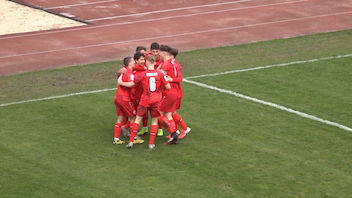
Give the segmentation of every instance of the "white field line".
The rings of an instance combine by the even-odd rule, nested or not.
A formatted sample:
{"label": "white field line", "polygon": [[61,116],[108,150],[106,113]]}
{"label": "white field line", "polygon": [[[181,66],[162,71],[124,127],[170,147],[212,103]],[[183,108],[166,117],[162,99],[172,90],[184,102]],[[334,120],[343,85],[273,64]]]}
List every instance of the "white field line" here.
{"label": "white field line", "polygon": [[118,1],[120,0],[106,0],[104,1],[100,1],[85,3],[75,4],[65,5],[52,7],[44,8],[44,9],[48,10],[50,9],[65,8],[73,7],[82,6],[88,5],[99,4]]}
{"label": "white field line", "polygon": [[311,115],[298,111],[292,109],[273,103],[262,100],[248,96],[239,93],[209,85],[202,83],[189,80],[185,79],[184,82],[195,85],[205,88],[232,95],[243,99],[250,100],[250,101],[262,104],[279,109],[285,111],[295,114],[299,116],[313,120],[329,125],[334,126],[347,131],[352,132],[352,129],[346,126],[331,121],[325,120],[315,116]]}
{"label": "white field line", "polygon": [[51,100],[60,98],[64,98],[72,96],[82,95],[96,93],[115,90],[118,88],[108,88],[110,89],[105,89],[89,91],[73,93],[69,94],[54,96],[47,97],[43,98],[27,100],[23,101],[14,102],[2,104],[0,104],[0,107],[2,107],[14,105],[26,103],[42,101]]}
{"label": "white field line", "polygon": [[99,18],[87,20],[87,21],[91,22],[96,21],[114,19],[121,18],[135,16],[142,16],[151,14],[155,14],[167,12],[178,11],[183,10],[200,8],[217,6],[224,5],[241,3],[245,2],[254,1],[252,0],[241,0],[239,1],[235,1],[218,3],[201,5],[197,6],[192,6],[186,7],[176,8],[161,10],[152,11],[146,12],[138,13],[123,15],[108,17]]}
{"label": "white field line", "polygon": [[[90,91],[73,93],[69,94],[54,96],[47,97],[43,98],[20,101],[8,103],[0,104],[0,107],[2,107],[20,104],[40,101],[49,100],[68,97],[72,96],[89,94],[103,92],[107,91],[116,90],[116,88],[108,88],[106,89],[96,90]],[[287,66],[295,64],[301,64],[305,63],[321,61],[333,59],[338,59],[352,56],[352,54],[345,54],[347,55],[342,55],[326,57],[321,58],[317,59],[304,60],[289,62],[288,63],[276,64],[279,66]],[[228,73],[243,72],[254,70],[255,69],[248,68],[250,69],[233,70],[228,72],[216,73],[217,75],[228,74]],[[271,67],[273,67],[276,65],[266,65],[268,66],[255,67],[256,68],[255,70],[264,69]],[[204,77],[205,75],[200,75],[198,76],[192,76],[184,78],[184,80],[195,78]],[[210,74],[206,74],[207,77],[208,76],[215,76]]]}
{"label": "white field line", "polygon": [[261,23],[244,25],[239,26],[235,26],[223,28],[218,28],[199,31],[189,32],[170,35],[166,35],[151,37],[136,39],[105,43],[82,46],[66,48],[51,50],[25,53],[12,55],[0,56],[0,59],[17,57],[24,56],[35,55],[49,53],[64,51],[72,50],[89,48],[120,44],[124,44],[126,43],[143,41],[159,39],[171,38],[176,37],[192,35],[206,33],[222,31],[238,29],[243,28],[248,28],[258,26],[268,25],[288,22],[304,20],[309,19],[325,17],[332,16],[348,14],[352,14],[352,11],[348,12],[345,12],[329,14],[320,15],[314,16],[304,17],[292,19],[282,20],[270,22]]}
{"label": "white field line", "polygon": [[186,77],[186,79],[193,79],[205,77],[210,77],[215,76],[228,74],[235,73],[250,71],[257,70],[265,69],[275,67],[279,67],[293,65],[298,64],[315,62],[327,60],[344,58],[347,57],[351,57],[352,55],[352,54],[344,54],[346,55],[341,55],[326,57],[314,59],[306,60],[295,61],[286,63],[276,64],[271,65],[261,66],[250,68],[236,70],[232,70],[223,72],[207,74],[194,76]]}

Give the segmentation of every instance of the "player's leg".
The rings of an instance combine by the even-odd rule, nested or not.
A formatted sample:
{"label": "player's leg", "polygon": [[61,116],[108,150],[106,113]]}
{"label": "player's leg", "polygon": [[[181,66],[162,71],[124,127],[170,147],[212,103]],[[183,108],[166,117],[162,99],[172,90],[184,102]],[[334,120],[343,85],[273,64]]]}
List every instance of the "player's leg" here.
{"label": "player's leg", "polygon": [[123,122],[124,116],[120,115],[117,118],[117,120],[115,124],[114,131],[114,137],[113,144],[122,144],[125,143],[121,140],[120,139],[121,128],[122,124],[121,123]]}
{"label": "player's leg", "polygon": [[117,118],[117,120],[114,127],[114,135],[113,144],[121,144],[125,143],[121,140],[120,141],[120,137],[122,122],[123,122],[125,113],[124,114],[123,107],[123,101],[121,101],[116,98],[115,99],[115,103]]}
{"label": "player's leg", "polygon": [[150,137],[149,142],[149,146],[148,144],[149,149],[151,149],[155,148],[155,146],[154,141],[157,134],[158,124],[158,119],[160,115],[159,107],[158,109],[159,104],[153,104],[155,105],[151,105],[150,110],[151,124]]}
{"label": "player's leg", "polygon": [[168,129],[167,122],[168,124],[166,117],[164,116],[164,112],[160,112],[160,117],[158,119],[158,125],[157,136],[163,136],[164,132],[163,131],[163,127],[167,128],[168,131]]}
{"label": "player's leg", "polygon": [[178,140],[179,132],[177,130],[175,122],[172,117],[172,112],[166,112],[165,115],[166,119],[167,117],[168,123],[169,131],[171,135],[171,136],[167,142],[164,143],[166,144],[177,144]]}
{"label": "player's leg", "polygon": [[[160,119],[166,122],[168,127],[168,131],[169,131],[171,135],[172,133],[176,132],[177,129],[174,121],[172,117],[172,113],[176,111],[177,106],[178,102],[178,98],[177,93],[169,92],[171,93],[166,94],[163,99],[161,103],[160,109],[163,113],[164,111],[164,116],[167,118],[165,119],[162,118]],[[170,136],[170,138],[169,141],[171,138]]]}
{"label": "player's leg", "polygon": [[147,107],[142,106],[138,106],[137,112],[137,116],[136,116],[134,121],[131,126],[130,133],[131,134],[128,145],[125,147],[130,148],[132,148],[134,143],[142,143],[145,142],[141,139],[136,139],[135,141],[135,138],[137,134],[140,123],[142,120],[143,116],[147,110]]}
{"label": "player's leg", "polygon": [[139,126],[139,124],[142,119],[142,117],[137,115],[135,118],[134,122],[131,124],[130,135],[131,133],[128,145],[125,147],[129,148],[132,148],[134,143],[135,139]]}
{"label": "player's leg", "polygon": [[151,149],[155,148],[155,146],[154,141],[157,133],[158,125],[158,117],[155,117],[151,119],[151,125],[150,136],[149,143],[148,147]]}
{"label": "player's leg", "polygon": [[141,135],[145,135],[143,134],[148,133],[148,120],[149,116],[148,115],[148,111],[143,117],[142,122],[143,126],[141,130],[136,134]]}
{"label": "player's leg", "polygon": [[[134,121],[134,116],[133,119],[129,119],[126,123],[126,124],[121,127],[121,129],[125,137],[129,139],[130,138],[130,134],[129,130],[131,126]],[[137,109],[139,101],[137,100],[132,100],[131,103],[133,108],[136,113],[137,111]]]}
{"label": "player's leg", "polygon": [[183,139],[191,130],[192,129],[188,127],[185,123],[180,115],[176,112],[174,112],[172,116],[174,121],[175,121],[176,125],[182,126],[181,127],[182,129],[180,134],[178,138],[179,139]]}

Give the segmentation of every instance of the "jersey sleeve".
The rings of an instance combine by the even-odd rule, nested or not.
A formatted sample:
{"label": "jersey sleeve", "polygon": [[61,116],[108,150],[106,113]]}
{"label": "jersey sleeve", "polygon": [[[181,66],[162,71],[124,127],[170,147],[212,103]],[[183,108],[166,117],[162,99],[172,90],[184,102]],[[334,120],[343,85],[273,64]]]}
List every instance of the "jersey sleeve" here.
{"label": "jersey sleeve", "polygon": [[172,82],[176,82],[178,83],[182,82],[183,78],[182,71],[181,67],[175,67],[175,74],[176,78],[175,76],[172,80]]}
{"label": "jersey sleeve", "polygon": [[126,72],[126,68],[122,67],[117,71],[117,78],[119,78],[122,74]]}
{"label": "jersey sleeve", "polygon": [[169,82],[166,76],[161,72],[159,73],[162,84],[167,85]]}
{"label": "jersey sleeve", "polygon": [[169,69],[169,64],[166,64],[164,61],[163,65],[162,63],[160,68],[161,70],[165,75],[168,71]]}

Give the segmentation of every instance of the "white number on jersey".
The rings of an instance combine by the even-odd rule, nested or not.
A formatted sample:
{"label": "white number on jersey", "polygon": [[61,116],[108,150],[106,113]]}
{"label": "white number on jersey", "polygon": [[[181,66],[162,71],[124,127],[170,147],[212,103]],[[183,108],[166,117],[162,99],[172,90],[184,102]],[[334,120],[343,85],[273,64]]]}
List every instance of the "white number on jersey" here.
{"label": "white number on jersey", "polygon": [[149,78],[149,81],[150,91],[152,91],[152,92],[156,90],[156,81],[154,77],[150,77],[152,78]]}

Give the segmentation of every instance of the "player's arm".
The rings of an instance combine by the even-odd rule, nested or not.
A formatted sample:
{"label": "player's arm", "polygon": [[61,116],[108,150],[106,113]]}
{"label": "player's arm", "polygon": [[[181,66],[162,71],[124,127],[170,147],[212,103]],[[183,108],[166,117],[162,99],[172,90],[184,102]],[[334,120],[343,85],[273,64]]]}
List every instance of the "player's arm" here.
{"label": "player's arm", "polygon": [[173,78],[172,78],[169,76],[167,76],[169,82],[174,82],[178,83],[182,82],[183,78],[182,72],[180,70],[178,71],[177,72],[177,76]]}
{"label": "player's arm", "polygon": [[164,85],[164,86],[167,90],[171,89],[170,83],[169,83],[167,78],[162,72],[161,74],[162,76],[161,81]]}
{"label": "player's arm", "polygon": [[125,67],[120,68],[117,72],[117,76],[120,77],[121,75],[122,74],[126,72],[127,71]]}
{"label": "player's arm", "polygon": [[117,84],[121,86],[130,87],[134,86],[136,84],[132,81],[126,82],[124,82],[122,78],[123,78],[123,73],[118,79],[118,80]]}

